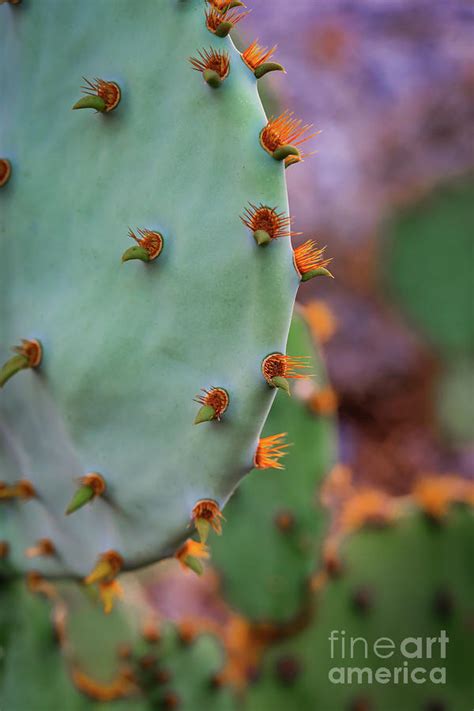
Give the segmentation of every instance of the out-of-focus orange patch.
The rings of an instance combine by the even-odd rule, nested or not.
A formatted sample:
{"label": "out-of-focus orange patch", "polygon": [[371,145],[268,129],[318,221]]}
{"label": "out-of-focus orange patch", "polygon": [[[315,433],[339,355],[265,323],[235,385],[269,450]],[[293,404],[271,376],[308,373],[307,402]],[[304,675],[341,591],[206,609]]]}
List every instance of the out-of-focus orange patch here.
{"label": "out-of-focus orange patch", "polygon": [[302,307],[303,314],[311,330],[317,339],[323,344],[328,342],[335,334],[338,328],[338,322],[331,308],[323,300],[313,300]]}
{"label": "out-of-focus orange patch", "polygon": [[72,680],[77,689],[92,699],[103,702],[107,702],[125,698],[137,692],[137,690],[129,675],[125,673],[119,672],[116,678],[111,683],[101,683],[93,679],[77,666],[72,666],[71,673]]}
{"label": "out-of-focus orange patch", "polygon": [[342,507],[338,517],[338,526],[342,533],[348,533],[368,525],[375,526],[381,526],[391,524],[395,519],[399,511],[399,500],[380,490],[374,489],[366,489],[358,492],[353,496],[348,499]]}
{"label": "out-of-focus orange patch", "polygon": [[353,473],[350,467],[341,463],[337,463],[331,470],[323,483],[319,493],[319,498],[322,504],[328,508],[334,508],[353,495],[354,491],[353,478]]}
{"label": "out-of-focus orange patch", "polygon": [[337,393],[329,386],[319,389],[315,389],[308,402],[310,408],[315,414],[322,415],[332,415],[337,411],[339,403]]}
{"label": "out-of-focus orange patch", "polygon": [[0,482],[0,500],[23,499],[28,499],[37,496],[32,483],[26,480],[21,480],[13,484],[7,484],[4,482]]}
{"label": "out-of-focus orange patch", "polygon": [[103,604],[104,614],[110,614],[113,608],[115,600],[123,598],[123,589],[119,582],[115,580],[109,581],[99,583],[99,594]]}
{"label": "out-of-focus orange patch", "polygon": [[422,477],[416,484],[412,496],[417,505],[429,515],[437,519],[443,518],[448,512],[450,506],[454,503],[465,503],[474,507],[474,483],[455,474],[442,476],[430,475]]}
{"label": "out-of-focus orange patch", "polygon": [[113,550],[110,550],[100,555],[96,564],[90,574],[86,577],[84,581],[86,585],[89,585],[100,582],[110,582],[117,576],[123,566],[123,558],[119,553]]}
{"label": "out-of-focus orange patch", "polygon": [[210,555],[209,551],[205,544],[188,538],[175,555],[176,558],[180,563],[184,570],[188,570],[187,558],[209,559]]}

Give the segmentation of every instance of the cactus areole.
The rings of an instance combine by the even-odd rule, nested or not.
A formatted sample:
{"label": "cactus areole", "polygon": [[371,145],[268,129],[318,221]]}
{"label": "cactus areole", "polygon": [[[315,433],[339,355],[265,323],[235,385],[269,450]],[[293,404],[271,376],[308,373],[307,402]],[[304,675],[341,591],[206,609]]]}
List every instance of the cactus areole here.
{"label": "cactus areole", "polygon": [[[209,29],[209,5],[191,0],[165,0],[135,4],[127,0],[45,0],[0,6],[0,154],[11,178],[0,192],[0,237],[4,245],[0,267],[0,362],[8,375],[0,389],[0,488],[16,492],[19,481],[28,482],[35,495],[0,497],[0,539],[8,544],[8,559],[12,571],[87,578],[106,554],[117,556],[123,571],[174,555],[192,532],[194,506],[207,499],[222,508],[241,479],[253,468],[259,437],[276,392],[262,377],[261,362],[270,353],[284,353],[296,293],[301,277],[294,265],[289,229],[261,250],[240,218],[249,204],[268,208],[286,226],[290,221],[283,162],[273,159],[260,138],[268,122],[259,97],[256,77],[225,32]],[[225,57],[219,91],[194,70],[189,57]],[[226,410],[198,420],[195,398],[214,389],[227,393]],[[12,349],[25,342],[41,343],[41,361],[12,361]],[[49,540],[54,554],[29,557],[24,553],[39,541]]]}

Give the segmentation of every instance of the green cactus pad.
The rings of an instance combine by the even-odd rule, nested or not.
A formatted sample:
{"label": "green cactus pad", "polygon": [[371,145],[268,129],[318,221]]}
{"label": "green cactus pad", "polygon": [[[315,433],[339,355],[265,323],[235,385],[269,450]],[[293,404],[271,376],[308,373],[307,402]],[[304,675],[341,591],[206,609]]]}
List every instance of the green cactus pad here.
{"label": "green cactus pad", "polygon": [[279,392],[267,422],[265,435],[288,432],[288,441],[294,443],[284,460],[285,470],[254,471],[243,483],[226,509],[223,536],[210,536],[213,563],[222,575],[225,596],[232,605],[254,620],[280,622],[290,621],[301,610],[308,595],[308,582],[318,563],[323,532],[327,525],[327,514],[317,507],[317,487],[335,460],[335,428],[333,418],[316,416],[298,395],[299,385],[310,387],[311,380],[318,386],[325,386],[326,376],[320,353],[315,350],[308,328],[301,316],[294,315],[286,352],[292,356],[310,355],[308,372],[314,374],[314,378],[290,382],[293,394],[291,398],[284,392]]}
{"label": "green cactus pad", "polygon": [[416,205],[405,210],[393,220],[388,229],[389,239],[385,269],[388,283],[395,297],[405,312],[444,356],[474,354],[474,321],[472,313],[472,261],[461,256],[471,254],[474,223],[472,206],[474,198],[474,183],[471,178],[455,181],[435,191]]}
{"label": "green cactus pad", "polygon": [[452,444],[456,446],[468,446],[473,443],[474,401],[472,395],[474,391],[474,357],[463,357],[455,359],[451,359],[440,376],[440,380],[437,385],[436,399],[438,418],[443,435]]}
{"label": "green cactus pad", "polygon": [[[136,4],[126,0],[96,0],[89,2],[43,0],[0,7],[0,94],[0,154],[12,160],[12,178],[0,194],[0,234],[2,242],[0,363],[9,358],[9,348],[24,338],[40,338],[44,351],[40,368],[20,371],[0,391],[0,453],[3,482],[31,481],[38,495],[33,500],[1,503],[0,538],[10,543],[10,562],[19,571],[35,568],[45,575],[86,575],[102,552],[115,549],[123,558],[127,570],[173,554],[186,535],[193,504],[208,497],[223,506],[242,477],[251,469],[258,438],[276,392],[261,381],[260,364],[267,352],[284,351],[298,282],[288,238],[275,240],[265,249],[259,249],[239,218],[249,201],[288,210],[283,165],[273,160],[259,145],[259,134],[266,123],[255,80],[229,38],[218,38],[206,29],[203,2],[172,0]],[[70,110],[80,98],[82,76],[116,83],[121,89],[121,102],[111,114]],[[187,58],[208,47],[229,52],[231,71],[219,91],[213,91],[191,67]],[[129,244],[128,228],[156,230],[164,236],[164,249],[157,262],[120,261]],[[198,407],[192,398],[213,384],[229,391],[230,405],[222,421],[193,426]],[[64,514],[81,477],[98,471],[106,481],[106,493],[65,518]],[[57,555],[28,561],[23,551],[40,538],[52,539]]]}
{"label": "green cactus pad", "polygon": [[[12,582],[2,585],[0,611],[0,645],[5,652],[0,661],[0,707],[12,711],[51,711],[57,709],[68,711],[146,711],[149,705],[138,696],[107,702],[97,701],[78,691],[71,681],[70,671],[59,645],[52,623],[50,602],[39,595],[29,592],[23,582]],[[82,592],[70,585],[62,587],[61,592],[67,600],[69,611],[67,625],[75,658],[78,645],[80,650],[76,659],[81,665],[85,665],[95,679],[105,684],[110,683],[117,668],[115,649],[116,642],[126,636],[131,639],[131,627],[116,611],[109,617],[104,616],[100,607],[84,596]]]}
{"label": "green cactus pad", "polygon": [[[364,709],[379,711],[446,709],[453,710],[469,708],[474,694],[472,663],[474,652],[473,614],[474,580],[471,562],[474,554],[474,519],[471,510],[453,508],[443,522],[434,523],[421,514],[406,515],[392,526],[379,530],[362,530],[347,540],[343,548],[344,569],[341,576],[329,582],[320,594],[316,614],[311,625],[300,635],[268,653],[262,678],[250,692],[246,709],[262,711],[296,708],[308,711],[321,708],[325,711]],[[368,675],[383,667],[391,670],[406,666],[410,672],[417,667],[427,668],[418,678],[427,679],[426,683],[403,682],[403,672],[399,673],[399,683],[367,683]],[[399,646],[408,638],[422,638],[425,652],[421,658],[407,658]],[[426,655],[426,638],[440,638],[444,629],[448,638],[445,660],[439,641],[433,645],[431,659]],[[446,667],[446,684],[435,684],[428,676],[435,667]],[[357,671],[351,683],[346,681],[349,667],[366,669],[359,684]],[[394,641],[394,648],[380,645],[374,654],[373,645],[380,637]],[[350,639],[361,638],[369,643],[367,655],[364,641],[353,642],[353,656],[350,655]],[[409,654],[418,650],[417,642],[411,642],[405,648]],[[346,641],[344,659],[341,644],[342,636]],[[330,634],[335,640],[331,657]],[[329,674],[335,679],[344,683],[330,683]],[[437,671],[434,678],[439,680],[443,677]]]}
{"label": "green cactus pad", "polygon": [[202,635],[190,642],[182,642],[176,628],[167,623],[162,629],[160,641],[154,645],[142,646],[138,653],[136,648],[133,657],[135,674],[144,696],[150,705],[150,710],[155,709],[177,708],[181,711],[194,711],[201,708],[213,711],[232,711],[237,708],[236,701],[229,689],[220,686],[216,680],[223,664],[224,652],[219,642],[210,635]]}

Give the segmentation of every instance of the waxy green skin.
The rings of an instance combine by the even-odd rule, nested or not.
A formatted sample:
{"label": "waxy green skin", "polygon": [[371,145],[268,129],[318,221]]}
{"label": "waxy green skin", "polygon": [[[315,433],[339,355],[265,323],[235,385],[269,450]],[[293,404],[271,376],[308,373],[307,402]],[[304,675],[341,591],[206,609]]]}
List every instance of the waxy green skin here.
{"label": "waxy green skin", "polygon": [[[126,568],[133,568],[173,554],[187,534],[191,509],[197,500],[210,497],[223,506],[240,479],[251,469],[258,438],[275,395],[262,378],[259,365],[268,352],[284,351],[298,280],[288,239],[275,240],[266,250],[259,249],[238,218],[249,200],[288,210],[283,166],[261,149],[258,138],[266,120],[252,72],[244,65],[230,38],[217,38],[205,28],[203,3],[172,0],[141,3],[139,8],[127,0],[99,0],[89,3],[26,0],[21,5],[0,7],[0,95],[0,153],[12,160],[12,178],[0,193],[0,238],[3,246],[0,270],[0,362],[10,357],[9,348],[23,338],[39,338],[45,351],[40,369],[19,372],[0,392],[0,460],[2,481],[30,480],[39,494],[36,500],[1,505],[0,539],[10,542],[10,564],[19,572],[33,568],[47,575],[86,576],[100,553],[113,548],[123,556]],[[122,92],[121,103],[110,115],[70,110],[78,99],[82,76],[118,82]],[[232,70],[219,90],[214,92],[190,66],[187,58],[210,46],[230,52]],[[121,262],[130,227],[153,229],[164,234],[164,250],[155,263]],[[222,421],[192,426],[198,407],[193,399],[201,388],[215,385],[227,389],[231,400]],[[98,471],[107,483],[106,495],[68,516],[63,515],[82,475]],[[23,550],[39,538],[51,538],[59,554],[53,557],[27,561]]]}

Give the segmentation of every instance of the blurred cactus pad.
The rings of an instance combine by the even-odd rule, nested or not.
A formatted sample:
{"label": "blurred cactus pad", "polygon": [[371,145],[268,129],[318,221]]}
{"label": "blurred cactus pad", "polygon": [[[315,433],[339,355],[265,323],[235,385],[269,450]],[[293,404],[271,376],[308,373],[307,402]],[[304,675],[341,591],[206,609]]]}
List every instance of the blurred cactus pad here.
{"label": "blurred cactus pad", "polygon": [[474,414],[472,393],[474,378],[474,300],[472,246],[474,227],[474,181],[472,176],[454,180],[433,192],[413,206],[405,209],[396,215],[388,227],[387,259],[385,265],[387,281],[395,298],[405,315],[424,335],[438,353],[443,365],[437,396],[438,419],[444,436],[454,445],[463,446],[472,443]]}
{"label": "blurred cactus pad", "polygon": [[198,500],[213,500],[221,509],[241,479],[252,469],[260,435],[277,389],[262,375],[262,362],[270,353],[284,354],[296,291],[303,276],[323,265],[316,252],[299,261],[293,255],[284,168],[299,161],[303,126],[289,114],[268,123],[258,95],[256,76],[265,72],[258,47],[242,57],[227,34],[245,14],[244,8],[186,0],[134,3],[128,1],[25,0],[0,5],[1,106],[0,111],[0,228],[4,254],[1,261],[0,416],[1,500],[0,539],[8,543],[12,570],[35,570],[47,576],[85,576],[100,563],[90,582],[173,555],[189,534],[192,510]]}
{"label": "blurred cactus pad", "polygon": [[[471,662],[474,651],[474,582],[472,568],[474,522],[471,485],[467,504],[446,504],[434,517],[414,499],[403,503],[387,499],[383,506],[372,511],[373,521],[360,519],[360,526],[340,542],[340,566],[337,576],[329,578],[316,594],[316,610],[312,621],[302,633],[269,652],[259,681],[249,692],[246,709],[265,711],[288,708],[358,711],[434,710],[453,711],[469,708],[474,692]],[[444,489],[441,480],[424,482],[426,501],[442,500]],[[360,495],[360,504],[352,503],[352,510],[364,511],[364,495]],[[464,483],[454,480],[449,485],[464,487]]]}
{"label": "blurred cactus pad", "polygon": [[469,354],[474,358],[474,320],[472,308],[472,263],[461,255],[469,255],[472,250],[472,235],[474,228],[474,179],[464,179],[456,180],[434,191],[412,207],[403,209],[388,226],[389,239],[386,272],[393,293],[408,316],[425,334],[432,344],[445,355],[458,355]]}

